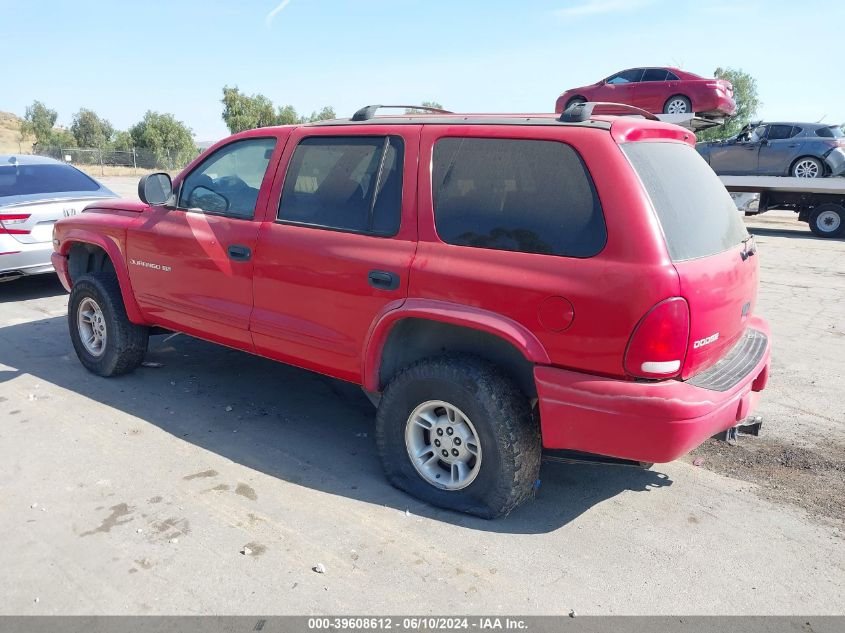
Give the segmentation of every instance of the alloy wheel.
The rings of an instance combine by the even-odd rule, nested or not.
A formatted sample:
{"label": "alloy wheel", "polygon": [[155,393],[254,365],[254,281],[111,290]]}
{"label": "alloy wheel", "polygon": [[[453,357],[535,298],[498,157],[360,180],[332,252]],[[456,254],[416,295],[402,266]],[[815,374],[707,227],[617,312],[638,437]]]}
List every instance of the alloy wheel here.
{"label": "alloy wheel", "polygon": [[682,99],[675,99],[670,102],[667,107],[667,114],[686,114],[688,110],[686,101]]}
{"label": "alloy wheel", "polygon": [[93,356],[98,357],[104,353],[107,340],[107,332],[104,314],[96,301],[90,297],[86,297],[80,303],[77,312],[77,326],[80,339],[87,352]]}
{"label": "alloy wheel", "polygon": [[806,159],[797,163],[793,171],[795,176],[801,178],[816,178],[820,176],[820,170],[817,161]]}
{"label": "alloy wheel", "polygon": [[409,458],[420,476],[433,486],[447,490],[460,490],[470,485],[479,473],[482,457],[478,433],[470,420],[460,409],[445,401],[427,401],[416,407],[407,420],[405,432],[405,442]]}

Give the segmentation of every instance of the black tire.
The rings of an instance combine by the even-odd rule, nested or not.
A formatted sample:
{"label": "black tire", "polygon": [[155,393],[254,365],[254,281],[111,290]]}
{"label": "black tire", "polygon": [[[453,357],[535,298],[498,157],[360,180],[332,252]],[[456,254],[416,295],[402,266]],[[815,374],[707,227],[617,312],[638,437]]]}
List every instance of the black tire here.
{"label": "black tire", "polygon": [[809,217],[809,225],[813,234],[819,237],[826,238],[833,238],[842,236],[845,232],[845,207],[834,203],[826,203],[814,208]]}
{"label": "black tire", "polygon": [[[790,169],[790,176],[794,177],[811,178],[821,178],[825,176],[825,164],[819,159],[812,156],[805,156],[796,160],[792,165]],[[807,164],[812,164],[816,170],[808,169]],[[808,175],[814,173],[816,175]]]}
{"label": "black tire", "polygon": [[[376,420],[376,436],[380,458],[387,477],[393,486],[433,505],[490,519],[505,516],[530,496],[539,473],[541,458],[541,441],[538,420],[533,414],[528,401],[512,381],[494,365],[474,356],[453,355],[424,359],[404,369],[390,381],[380,402]],[[444,490],[425,480],[411,461],[405,441],[405,428],[411,414],[418,405],[431,400],[442,400],[459,408],[470,419],[478,434],[482,457],[475,479],[461,490]]]}
{"label": "black tire", "polygon": [[[674,95],[665,102],[663,110],[663,114],[676,114],[680,113],[685,114],[693,114],[691,100],[687,97],[683,95]],[[683,103],[684,108],[684,112],[670,112],[670,106],[675,103]]]}
{"label": "black tire", "polygon": [[[108,377],[124,374],[132,371],[140,365],[146,353],[149,335],[149,328],[131,323],[127,316],[118,281],[114,275],[109,273],[87,273],[75,281],[70,295],[68,309],[68,323],[71,340],[80,362],[90,371],[101,376]],[[87,298],[92,299],[100,308],[107,336],[100,355],[91,354],[82,341],[78,324],[78,316],[80,305]]]}
{"label": "black tire", "polygon": [[584,97],[576,96],[568,100],[565,106],[564,110],[568,110],[572,106],[576,104],[582,103],[586,103],[586,99]]}

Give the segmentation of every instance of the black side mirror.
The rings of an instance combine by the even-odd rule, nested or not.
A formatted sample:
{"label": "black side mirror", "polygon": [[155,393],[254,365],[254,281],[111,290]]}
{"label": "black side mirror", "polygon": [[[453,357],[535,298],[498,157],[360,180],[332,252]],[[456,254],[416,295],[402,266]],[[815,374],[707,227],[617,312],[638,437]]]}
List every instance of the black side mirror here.
{"label": "black side mirror", "polygon": [[138,196],[143,203],[153,206],[164,205],[172,197],[172,182],[170,176],[166,173],[153,173],[145,176],[140,179],[138,186]]}

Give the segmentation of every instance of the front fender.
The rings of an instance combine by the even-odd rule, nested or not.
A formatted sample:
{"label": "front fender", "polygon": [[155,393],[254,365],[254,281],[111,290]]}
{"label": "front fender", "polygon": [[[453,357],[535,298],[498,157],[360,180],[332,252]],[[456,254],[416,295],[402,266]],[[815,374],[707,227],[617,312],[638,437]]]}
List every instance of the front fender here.
{"label": "front fender", "polygon": [[[59,255],[66,259],[69,255],[70,249],[76,244],[90,244],[102,248],[110,258],[118,279],[124,304],[129,320],[134,323],[141,325],[145,324],[141,311],[134,296],[126,262],[124,248],[126,231],[121,230],[119,235],[94,232],[81,227],[68,227],[61,237]],[[68,286],[72,286],[72,281],[68,275]]]}
{"label": "front fender", "polygon": [[426,319],[479,330],[500,337],[521,352],[528,361],[537,364],[552,364],[544,347],[533,333],[520,323],[496,313],[478,308],[436,300],[418,299],[409,299],[403,302],[396,302],[387,306],[376,318],[370,328],[364,353],[362,384],[367,391],[376,392],[379,388],[379,376],[382,354],[392,327],[403,319],[412,318]]}

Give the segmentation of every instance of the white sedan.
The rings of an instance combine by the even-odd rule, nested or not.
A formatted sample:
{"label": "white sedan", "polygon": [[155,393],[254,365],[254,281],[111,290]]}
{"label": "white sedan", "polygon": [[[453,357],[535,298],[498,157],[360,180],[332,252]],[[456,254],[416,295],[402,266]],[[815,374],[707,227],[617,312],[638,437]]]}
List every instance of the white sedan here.
{"label": "white sedan", "polygon": [[79,213],[88,204],[94,201],[118,196],[81,171],[70,165],[47,157],[24,155],[0,155],[0,282],[13,280],[28,275],[53,272],[51,261],[53,224],[58,220]]}

